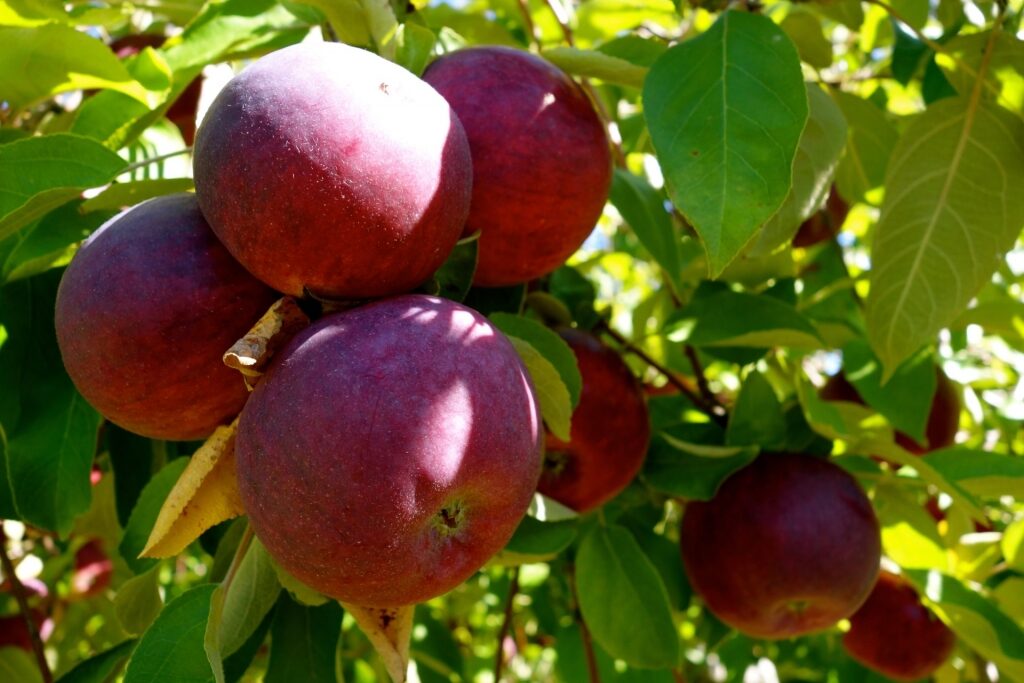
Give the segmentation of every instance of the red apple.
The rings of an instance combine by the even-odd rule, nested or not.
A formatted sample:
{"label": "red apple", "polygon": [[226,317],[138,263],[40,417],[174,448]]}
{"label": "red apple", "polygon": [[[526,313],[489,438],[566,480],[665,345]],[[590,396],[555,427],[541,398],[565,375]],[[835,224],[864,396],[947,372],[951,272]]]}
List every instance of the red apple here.
{"label": "red apple", "polygon": [[929,677],[948,659],[956,643],[955,634],[922,603],[915,589],[906,579],[883,570],[865,603],[850,619],[851,629],[843,636],[843,645],[852,658],[869,668],[897,680],[912,681]]}
{"label": "red apple", "polygon": [[103,549],[101,541],[94,538],[79,548],[74,557],[74,573],[72,577],[72,593],[80,597],[90,597],[101,594],[110,584],[113,572],[113,564],[110,558]]}
{"label": "red apple", "polygon": [[423,77],[447,99],[464,124],[472,153],[474,174],[472,203],[465,234],[480,230],[479,262],[473,283],[483,286],[502,286],[522,283],[554,271],[585,241],[602,212],[611,182],[611,158],[606,130],[586,93],[564,73],[544,60],[526,52],[504,47],[489,46],[464,49],[441,57],[428,67]]}
{"label": "red apple", "polygon": [[528,508],[541,471],[541,422],[531,382],[510,341],[481,314],[449,300],[410,294],[327,316],[300,333],[278,354],[242,412],[236,444],[240,490],[254,530],[271,555],[294,576],[320,592],[346,602],[375,607],[410,605],[447,592],[470,576],[507,542]]}
{"label": "red apple", "polygon": [[570,440],[567,444],[548,433],[546,443],[545,467],[538,489],[542,493],[579,512],[586,512],[603,504],[623,490],[632,480],[640,469],[647,450],[650,434],[649,416],[641,384],[618,354],[592,335],[578,330],[563,328],[558,332],[575,354],[582,380],[580,399],[572,417]]}
{"label": "red apple", "polygon": [[278,50],[250,65],[217,95],[197,134],[194,161],[195,186],[204,215],[230,252],[257,277],[282,292],[299,296],[306,290],[324,299],[364,299],[406,292],[425,282],[447,257],[464,227],[471,195],[472,163],[463,127],[444,99],[410,72],[367,51],[335,43],[303,43]]}
{"label": "red apple", "polygon": [[151,438],[185,440],[207,437],[217,425],[230,421],[241,409],[249,393],[239,375],[222,364],[222,354],[255,323],[277,296],[238,265],[214,236],[200,213],[194,194],[180,194],[149,200],[111,219],[84,242],[63,276],[56,299],[56,332],[65,367],[78,390],[100,413],[123,428]]}
{"label": "red apple", "polygon": [[[23,615],[19,613],[0,617],[0,647],[16,647],[29,652],[33,650],[31,637]],[[45,620],[45,614],[37,609],[31,609],[30,612],[37,629],[41,630]]]}
{"label": "red apple", "polygon": [[[917,442],[903,432],[896,431],[895,440],[901,447],[917,455],[948,447],[954,444],[958,428],[961,409],[960,389],[936,366],[936,386],[927,420],[925,432],[926,444]],[[843,401],[866,405],[854,386],[844,375],[840,373],[830,378],[818,393],[821,398],[828,401]]]}
{"label": "red apple", "polygon": [[794,247],[808,248],[834,238],[841,230],[849,211],[849,207],[833,186],[824,208],[814,214],[801,225],[793,239],[792,243]]}
{"label": "red apple", "polygon": [[719,620],[753,637],[775,639],[791,637],[825,629],[854,613],[866,598],[878,574],[881,548],[879,524],[867,496],[852,476],[828,460],[807,455],[764,454],[728,478],[711,501],[687,503],[681,531],[681,551],[691,585]]}

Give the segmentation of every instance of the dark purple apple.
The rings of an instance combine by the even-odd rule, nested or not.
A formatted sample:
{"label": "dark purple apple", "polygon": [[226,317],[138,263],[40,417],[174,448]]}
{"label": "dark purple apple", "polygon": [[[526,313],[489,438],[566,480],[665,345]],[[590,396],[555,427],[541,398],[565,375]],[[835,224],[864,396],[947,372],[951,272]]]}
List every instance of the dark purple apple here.
{"label": "dark purple apple", "polygon": [[216,426],[230,421],[242,408],[248,393],[238,373],[222,365],[222,354],[255,323],[277,295],[245,271],[220,244],[201,215],[194,195],[181,194],[152,199],[117,215],[85,241],[64,274],[56,299],[56,332],[65,367],[78,390],[106,418],[128,430],[151,438],[185,440],[207,437]]}
{"label": "dark purple apple", "polygon": [[843,636],[843,645],[852,658],[867,667],[896,680],[913,681],[929,677],[948,659],[956,643],[955,634],[922,603],[915,588],[903,577],[883,571],[865,603],[850,619],[851,629]]}
{"label": "dark purple apple", "polygon": [[470,576],[507,542],[527,510],[541,471],[541,420],[530,379],[509,340],[480,314],[450,300],[408,294],[324,317],[296,336],[276,357],[241,414],[236,445],[240,491],[253,528],[271,555],[300,581],[338,600],[371,607],[392,607],[417,603],[447,592]]}
{"label": "dark purple apple", "polygon": [[781,639],[822,630],[853,614],[867,597],[878,575],[881,547],[879,524],[867,496],[851,475],[826,459],[797,454],[765,454],[729,477],[710,502],[688,502],[682,524],[681,546],[686,572],[695,591],[703,598],[708,608],[722,621],[744,633],[758,638]]}
{"label": "dark purple apple", "polygon": [[525,282],[555,270],[586,240],[603,210],[611,180],[611,160],[607,133],[588,96],[571,78],[547,61],[523,51],[501,46],[467,48],[441,57],[428,67],[423,77],[447,99],[466,128],[473,160],[473,197],[465,234],[480,230],[479,261],[474,283],[483,286],[504,286]]}
{"label": "dark purple apple", "polygon": [[423,283],[445,260],[463,229],[471,199],[472,163],[464,130],[448,104],[430,87],[404,69],[369,52],[337,43],[305,43],[284,48],[258,60],[229,82],[214,101],[197,134],[194,163],[196,189],[204,215],[227,248],[250,272],[279,291],[298,296],[307,290],[318,297],[333,299],[364,299],[406,292]]}
{"label": "dark purple apple", "polygon": [[[903,432],[895,431],[895,441],[903,448],[916,455],[922,455],[931,451],[948,447],[954,444],[959,425],[961,406],[961,389],[936,366],[936,385],[927,420],[925,431],[926,443],[919,443]],[[855,386],[841,373],[829,378],[818,394],[826,401],[843,401],[866,405]]]}
{"label": "dark purple apple", "polygon": [[603,504],[623,490],[634,478],[642,465],[650,438],[650,423],[642,386],[618,354],[591,334],[564,327],[558,332],[575,354],[582,380],[580,399],[572,417],[570,441],[566,443],[549,434],[546,441],[545,466],[538,489],[542,493],[579,512],[586,512]]}

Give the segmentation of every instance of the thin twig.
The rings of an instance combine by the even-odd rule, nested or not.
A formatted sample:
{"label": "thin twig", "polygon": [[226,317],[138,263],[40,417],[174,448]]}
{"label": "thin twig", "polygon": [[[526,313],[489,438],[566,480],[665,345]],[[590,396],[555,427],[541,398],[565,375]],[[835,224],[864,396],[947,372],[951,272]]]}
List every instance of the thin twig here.
{"label": "thin twig", "polygon": [[679,379],[676,374],[651,357],[644,351],[609,326],[605,321],[598,324],[598,329],[602,330],[614,339],[626,350],[639,358],[663,375],[675,387],[695,406],[707,415],[720,426],[725,427],[727,421],[723,410],[714,404],[710,404],[702,397]]}
{"label": "thin twig", "polygon": [[504,642],[508,634],[510,629],[515,597],[519,590],[519,567],[513,567],[510,573],[510,580],[502,624],[497,639],[497,651],[495,660],[494,677],[495,683],[500,683],[504,662]]}
{"label": "thin twig", "polygon": [[529,9],[527,0],[517,0],[520,12],[523,18],[524,26],[531,44],[536,47],[540,48],[540,42],[537,35],[535,26]]}
{"label": "thin twig", "polygon": [[590,683],[600,683],[600,675],[591,635],[579,609],[579,601],[575,578],[575,568],[571,563],[567,568],[567,577],[573,601],[573,612],[580,631]]}
{"label": "thin twig", "polygon": [[48,664],[38,629],[28,606],[25,588],[16,574],[15,569],[8,553],[6,533],[0,521],[0,561],[5,575],[9,578],[15,598],[27,628],[36,660],[44,683],[52,683],[53,675]]}
{"label": "thin twig", "polygon": [[186,147],[186,148],[172,152],[144,159],[130,164],[123,169],[120,173],[130,173],[138,169],[154,163],[158,163],[167,159],[186,154],[191,153],[193,147]]}
{"label": "thin twig", "polygon": [[720,405],[719,401],[710,389],[704,370],[697,353],[695,349],[692,345],[686,344],[683,348],[688,359],[702,397],[707,402],[712,405]]}

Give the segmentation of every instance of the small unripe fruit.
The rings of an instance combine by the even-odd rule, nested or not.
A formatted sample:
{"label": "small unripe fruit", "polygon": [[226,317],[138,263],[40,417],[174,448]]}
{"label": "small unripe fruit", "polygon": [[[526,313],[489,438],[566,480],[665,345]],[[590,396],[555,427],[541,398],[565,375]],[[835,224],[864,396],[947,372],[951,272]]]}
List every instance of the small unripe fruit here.
{"label": "small unripe fruit", "polygon": [[218,241],[200,213],[194,195],[180,194],[149,200],[114,217],[84,242],[63,276],[56,300],[56,334],[65,366],[78,391],[106,418],[128,430],[152,438],[178,440],[201,439],[240,412],[248,393],[238,373],[222,365],[222,354],[255,323],[277,295],[244,270]]}
{"label": "small unripe fruit", "polygon": [[749,636],[772,639],[787,638],[825,629],[854,613],[864,601],[878,576],[881,548],[879,524],[867,496],[852,476],[828,460],[811,456],[768,453],[728,477],[712,500],[687,503],[681,531],[682,556],[691,585],[718,618]]}
{"label": "small unripe fruit", "polygon": [[474,174],[472,203],[465,234],[480,230],[479,262],[473,283],[483,286],[502,286],[522,283],[552,272],[579,248],[593,229],[604,207],[611,181],[611,157],[606,130],[585,92],[563,72],[543,59],[520,50],[489,46],[465,49],[440,57],[426,71],[423,77],[447,99],[465,127],[472,153]]}
{"label": "small unripe fruit", "polygon": [[464,226],[471,196],[472,164],[465,134],[455,114],[440,95],[410,72],[367,51],[335,43],[301,43],[265,56],[234,77],[215,99],[196,137],[194,166],[196,190],[205,216],[226,247],[252,274],[281,292],[299,296],[306,290],[323,299],[365,299],[406,292],[423,283],[446,259]]}
{"label": "small unripe fruit", "polygon": [[240,491],[254,530],[271,555],[291,574],[316,590],[342,601],[370,607],[393,607],[420,602],[449,591],[470,576],[507,542],[529,507],[541,469],[540,417],[529,377],[510,341],[477,312],[449,300],[409,294],[322,318],[294,338],[278,355],[248,402],[240,420],[236,445]]}

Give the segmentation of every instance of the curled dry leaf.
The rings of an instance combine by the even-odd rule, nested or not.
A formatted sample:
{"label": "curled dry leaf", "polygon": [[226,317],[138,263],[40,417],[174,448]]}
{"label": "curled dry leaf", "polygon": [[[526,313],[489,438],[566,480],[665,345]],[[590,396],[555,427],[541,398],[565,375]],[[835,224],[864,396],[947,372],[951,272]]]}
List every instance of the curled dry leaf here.
{"label": "curled dry leaf", "polygon": [[300,330],[309,324],[309,319],[293,297],[287,296],[276,301],[250,330],[246,335],[233,344],[223,356],[224,364],[242,373],[248,386],[252,388],[276,350],[285,344]]}
{"label": "curled dry leaf", "polygon": [[245,513],[238,489],[234,446],[237,418],[231,425],[219,427],[195,453],[163,504],[147,543],[140,556],[158,558],[174,556],[182,551],[205,530],[225,520]]}
{"label": "curled dry leaf", "polygon": [[343,604],[344,609],[348,610],[381,657],[394,683],[405,683],[408,679],[408,670],[410,643],[415,609],[415,605],[379,608]]}

